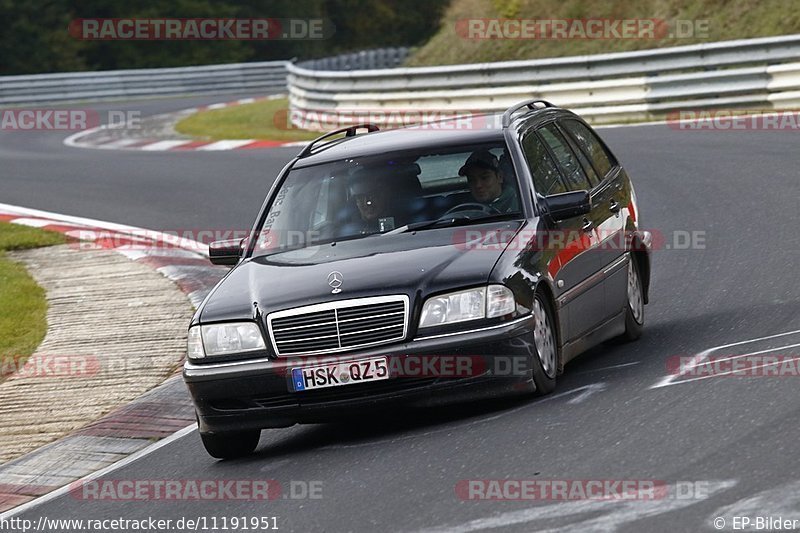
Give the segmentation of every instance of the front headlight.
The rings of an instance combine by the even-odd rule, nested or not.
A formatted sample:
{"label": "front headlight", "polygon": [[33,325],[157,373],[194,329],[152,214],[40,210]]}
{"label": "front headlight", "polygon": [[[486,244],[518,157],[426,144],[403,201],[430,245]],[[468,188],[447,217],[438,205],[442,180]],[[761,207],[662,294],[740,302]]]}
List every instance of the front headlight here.
{"label": "front headlight", "polygon": [[202,358],[206,356],[217,356],[265,349],[265,344],[260,330],[256,324],[251,322],[243,322],[196,326],[189,330],[188,351],[189,357],[193,359]]}
{"label": "front headlight", "polygon": [[429,298],[423,306],[420,322],[420,328],[456,323],[475,319],[500,317],[514,312],[516,308],[514,297],[512,291],[503,285],[489,285],[489,286],[451,293]]}

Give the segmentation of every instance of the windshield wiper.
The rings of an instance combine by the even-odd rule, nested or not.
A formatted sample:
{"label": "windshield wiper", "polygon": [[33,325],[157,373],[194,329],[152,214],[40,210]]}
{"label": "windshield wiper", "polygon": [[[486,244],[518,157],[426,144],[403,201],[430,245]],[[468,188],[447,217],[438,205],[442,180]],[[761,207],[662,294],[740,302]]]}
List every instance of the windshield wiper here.
{"label": "windshield wiper", "polygon": [[492,220],[505,219],[509,219],[518,217],[520,213],[498,213],[473,218],[468,216],[448,217],[408,224],[382,234],[385,235],[391,235],[414,231],[429,229],[436,227],[449,227],[484,222]]}

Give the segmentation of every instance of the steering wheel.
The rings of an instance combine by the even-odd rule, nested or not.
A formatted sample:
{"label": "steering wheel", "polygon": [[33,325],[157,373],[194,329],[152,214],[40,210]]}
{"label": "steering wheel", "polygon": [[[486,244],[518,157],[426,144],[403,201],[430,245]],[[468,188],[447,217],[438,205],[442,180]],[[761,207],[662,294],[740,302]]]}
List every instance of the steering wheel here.
{"label": "steering wheel", "polygon": [[[443,214],[440,218],[444,218],[454,214],[461,213],[478,212],[482,214],[490,215],[500,213],[497,209],[491,206],[475,202],[468,202],[466,203],[459,204],[451,208]],[[466,219],[470,217],[465,215]]]}

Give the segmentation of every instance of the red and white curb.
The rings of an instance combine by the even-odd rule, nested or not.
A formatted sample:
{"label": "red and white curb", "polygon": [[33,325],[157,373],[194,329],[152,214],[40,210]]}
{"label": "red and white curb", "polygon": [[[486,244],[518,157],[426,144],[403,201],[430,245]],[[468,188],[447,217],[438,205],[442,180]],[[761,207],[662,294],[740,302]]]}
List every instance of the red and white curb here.
{"label": "red and white curb", "polygon": [[[75,482],[97,478],[145,456],[195,430],[194,409],[180,375],[175,375],[127,405],[122,406],[74,433],[0,466],[0,520],[5,520],[69,492]],[[76,246],[100,247],[115,250],[133,260],[145,263],[175,282],[196,307],[226,272],[227,268],[213,266],[208,262],[206,245],[189,239],[176,240],[173,236],[136,227],[0,203],[0,220],[59,232],[73,238]],[[152,439],[163,439],[154,444]]]}
{"label": "red and white curb", "polygon": [[[138,137],[108,138],[97,134],[106,131],[122,128],[125,124],[112,126],[103,125],[78,132],[64,139],[63,144],[70,147],[112,150],[151,151],[219,151],[283,147],[306,146],[306,141],[294,142],[288,142],[268,140],[248,139],[206,141],[187,139],[144,138]],[[269,95],[271,96],[246,98],[230,102],[218,103],[186,109],[181,111],[165,114],[183,117],[198,112],[254,103],[259,101],[278,98],[285,95]]]}
{"label": "red and white curb", "polygon": [[55,213],[0,203],[0,220],[59,232],[74,240],[76,247],[111,249],[126,256],[132,260],[147,264],[178,285],[196,308],[215,284],[229,269],[212,265],[208,260],[207,245],[194,240],[176,237],[162,232],[104,221]]}

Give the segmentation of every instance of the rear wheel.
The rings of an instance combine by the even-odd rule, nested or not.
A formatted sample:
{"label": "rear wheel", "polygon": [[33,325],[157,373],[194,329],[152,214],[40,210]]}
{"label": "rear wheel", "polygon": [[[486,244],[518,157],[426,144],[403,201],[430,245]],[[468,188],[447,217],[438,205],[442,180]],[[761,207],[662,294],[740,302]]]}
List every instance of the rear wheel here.
{"label": "rear wheel", "polygon": [[204,446],[208,454],[217,459],[231,459],[245,456],[251,454],[256,448],[258,444],[260,436],[260,430],[253,430],[249,431],[214,433],[201,433],[200,435]]}
{"label": "rear wheel", "polygon": [[531,372],[536,389],[535,394],[540,395],[548,394],[555,389],[559,350],[555,330],[555,323],[551,307],[545,296],[537,292],[534,299],[533,310],[535,324],[533,337],[534,341],[535,353],[531,363]]}
{"label": "rear wheel", "polygon": [[639,266],[637,261],[635,255],[631,255],[628,264],[627,297],[627,303],[625,315],[625,332],[621,337],[627,341],[633,341],[638,339],[642,334],[644,322],[644,295]]}

